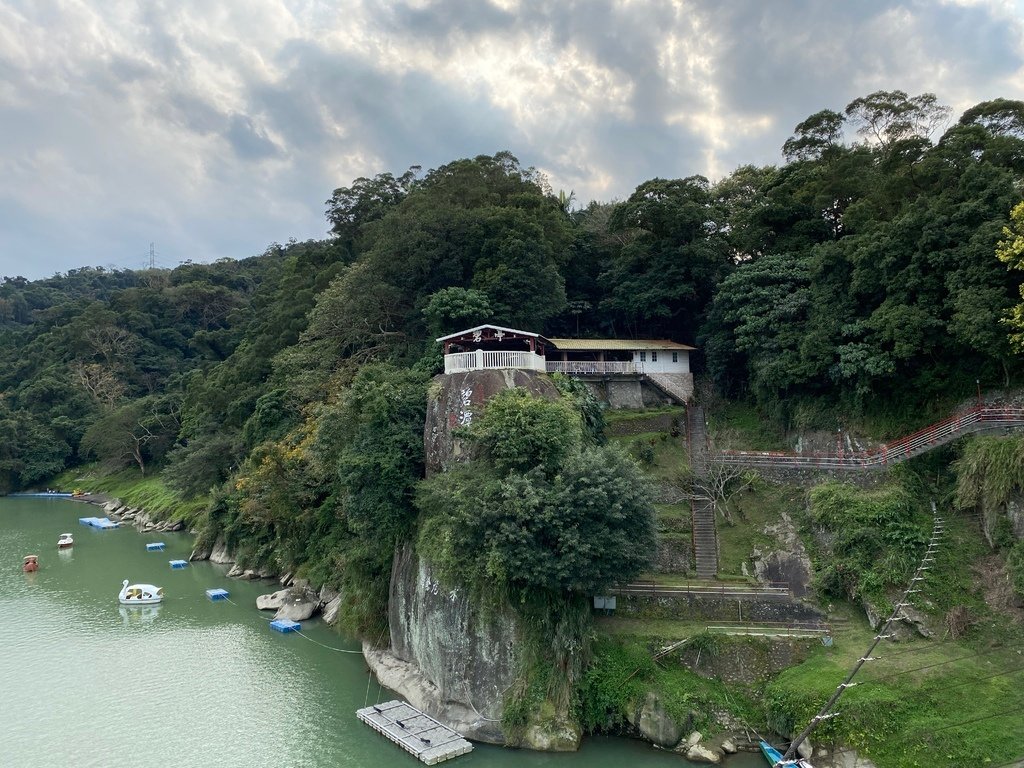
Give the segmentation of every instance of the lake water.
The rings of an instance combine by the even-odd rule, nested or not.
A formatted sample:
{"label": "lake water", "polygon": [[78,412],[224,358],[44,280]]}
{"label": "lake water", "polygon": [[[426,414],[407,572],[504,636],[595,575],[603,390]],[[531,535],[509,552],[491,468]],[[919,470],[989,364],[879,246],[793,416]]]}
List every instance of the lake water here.
{"label": "lake water", "polygon": [[[358,645],[315,620],[302,624],[305,636],[276,634],[253,604],[257,595],[275,590],[276,584],[226,579],[226,567],[197,562],[182,570],[171,570],[168,560],[188,557],[192,538],[179,534],[140,534],[133,528],[99,531],[78,524],[78,516],[103,516],[96,506],[59,499],[0,498],[0,765],[143,768],[170,766],[241,768],[413,767],[421,764],[356,720],[355,709],[394,696],[371,680],[361,656],[330,649],[358,650]],[[593,767],[666,768],[692,765],[680,757],[632,740],[588,737],[578,754],[543,754],[478,745],[474,752],[451,763],[462,767],[571,768]],[[116,597],[123,579],[162,586],[166,596],[161,606],[120,607]],[[731,757],[728,768],[751,768],[765,764],[754,755]],[[40,571],[22,574],[21,559],[26,554],[40,554]],[[76,537],[73,550],[58,553],[55,541],[66,530]],[[225,587],[233,603],[208,601],[205,589]],[[146,542],[165,541],[166,552],[146,552]]]}

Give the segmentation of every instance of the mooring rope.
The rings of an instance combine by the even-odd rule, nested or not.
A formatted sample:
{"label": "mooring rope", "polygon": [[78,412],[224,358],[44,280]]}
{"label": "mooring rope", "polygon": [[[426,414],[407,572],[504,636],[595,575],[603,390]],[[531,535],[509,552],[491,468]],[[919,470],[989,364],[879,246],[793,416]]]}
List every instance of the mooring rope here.
{"label": "mooring rope", "polygon": [[[345,653],[354,654],[362,654],[362,650],[355,650],[339,648],[326,645],[318,641],[302,632],[297,630],[296,634],[315,644],[328,650]],[[222,599],[238,607],[242,607],[226,596]],[[274,619],[266,617],[261,614],[256,614],[262,619],[271,623]]]}
{"label": "mooring rope", "polygon": [[[463,683],[466,694],[466,700],[472,710],[483,720],[490,722],[502,722],[501,718],[494,718],[488,717],[479,712],[473,703],[468,681],[465,676],[465,669],[464,672]],[[511,687],[512,683],[506,690]]]}
{"label": "mooring rope", "polygon": [[[223,599],[228,602],[237,607],[242,608],[239,604],[230,599],[229,597],[225,596]],[[269,618],[261,614],[257,614],[258,617],[265,621],[269,622],[274,620],[273,617]]]}
{"label": "mooring rope", "polygon": [[297,630],[295,633],[314,643],[326,649],[339,652],[363,655],[361,650],[344,649],[325,645],[306,635],[302,632]]}
{"label": "mooring rope", "polygon": [[[368,696],[372,680],[374,676],[372,668],[371,669],[368,664],[368,679],[365,697],[364,698],[364,709],[367,705],[368,701]],[[379,646],[385,632],[389,628],[386,623],[378,636],[378,639],[374,646],[374,648]],[[377,700],[374,704],[379,704],[383,688],[382,683],[379,687]]]}

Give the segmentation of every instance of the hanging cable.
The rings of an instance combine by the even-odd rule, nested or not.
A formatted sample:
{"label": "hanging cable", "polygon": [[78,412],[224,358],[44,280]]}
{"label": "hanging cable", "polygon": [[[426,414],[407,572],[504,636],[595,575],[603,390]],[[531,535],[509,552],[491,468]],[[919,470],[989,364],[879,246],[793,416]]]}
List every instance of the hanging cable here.
{"label": "hanging cable", "polygon": [[902,608],[911,605],[908,601],[916,583],[921,580],[922,575],[929,567],[929,563],[935,560],[934,556],[938,546],[937,542],[944,530],[944,520],[938,516],[936,505],[932,500],[933,527],[932,533],[924,555],[901,598],[895,605],[892,613],[878,632],[865,654],[856,662],[846,677],[819,712],[813,717],[804,729],[791,743],[783,757],[783,764],[794,759],[799,746],[809,735],[819,722],[826,717],[852,682],[857,673],[866,662],[874,659],[871,654],[886,635],[886,632],[899,615]]}

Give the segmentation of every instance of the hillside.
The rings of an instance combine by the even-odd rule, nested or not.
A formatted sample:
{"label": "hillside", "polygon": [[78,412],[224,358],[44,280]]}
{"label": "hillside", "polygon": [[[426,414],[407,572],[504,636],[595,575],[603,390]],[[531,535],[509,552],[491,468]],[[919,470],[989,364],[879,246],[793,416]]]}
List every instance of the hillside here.
{"label": "hillside", "polygon": [[[807,605],[848,624],[832,649],[817,648],[744,683],[704,679],[699,665],[659,668],[647,653],[660,642],[695,637],[709,649],[725,647],[691,621],[649,612],[597,622],[603,635],[593,644],[588,599],[625,579],[686,580],[693,570],[691,502],[702,486],[685,448],[682,409],[629,414],[603,411],[587,390],[566,379],[480,400],[466,421],[454,400],[444,413],[462,461],[444,481],[432,476],[423,428],[443,386],[440,336],[486,322],[556,338],[667,339],[696,346],[697,395],[716,446],[768,451],[829,440],[837,431],[880,442],[933,422],[976,393],[1020,386],[1022,314],[1019,270],[1024,264],[1024,103],[997,99],[971,107],[939,137],[928,134],[934,102],[892,90],[855,101],[844,114],[823,110],[797,125],[781,166],[743,166],[716,183],[702,177],[645,180],[626,200],[575,208],[508,152],[453,161],[434,169],[358,178],[327,200],[328,239],[272,245],[261,256],[137,272],[85,268],[36,282],[6,276],[0,284],[0,492],[59,484],[104,490],[189,526],[200,549],[226,548],[244,569],[292,574],[343,593],[340,626],[375,646],[387,635],[395,554],[413,546],[446,583],[472,591],[474,606],[515,605],[529,634],[503,712],[509,743],[542,745],[545,726],[558,723],[560,744],[578,743],[580,730],[622,729],[636,696],[661,695],[696,727],[734,727],[729,715],[786,733],[805,717],[864,638],[862,606],[884,607],[918,558],[931,498],[957,518],[945,568],[926,612],[941,652],[922,647],[921,658],[992,649],[1007,673],[988,693],[1016,705],[1004,629],[1018,621],[1016,595],[1024,594],[1024,530],[1019,523],[1024,470],[1018,441],[1001,437],[974,438],[913,460],[869,489],[809,479],[787,484],[741,473],[726,478],[716,506],[718,579],[728,585],[753,585],[769,550],[805,550]],[[944,705],[932,686],[942,672],[909,689],[881,683],[828,732],[838,743],[862,748],[883,766],[910,765],[912,749],[953,752],[952,737],[925,738],[945,723],[989,717],[969,696]],[[1014,756],[1015,745],[996,741],[994,719],[958,735],[964,757]],[[602,665],[622,672],[636,661],[656,690],[593,677]],[[879,720],[876,710],[899,697],[909,708]]]}

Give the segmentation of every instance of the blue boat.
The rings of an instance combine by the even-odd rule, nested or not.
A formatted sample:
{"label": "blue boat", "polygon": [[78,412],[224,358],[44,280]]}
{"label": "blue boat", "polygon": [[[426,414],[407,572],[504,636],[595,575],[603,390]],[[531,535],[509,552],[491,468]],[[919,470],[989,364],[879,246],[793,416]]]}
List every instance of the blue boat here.
{"label": "blue boat", "polygon": [[773,768],[777,766],[794,766],[794,768],[813,768],[810,763],[803,759],[799,759],[787,761],[783,761],[783,754],[769,744],[765,740],[760,740],[759,744],[762,754]]}

